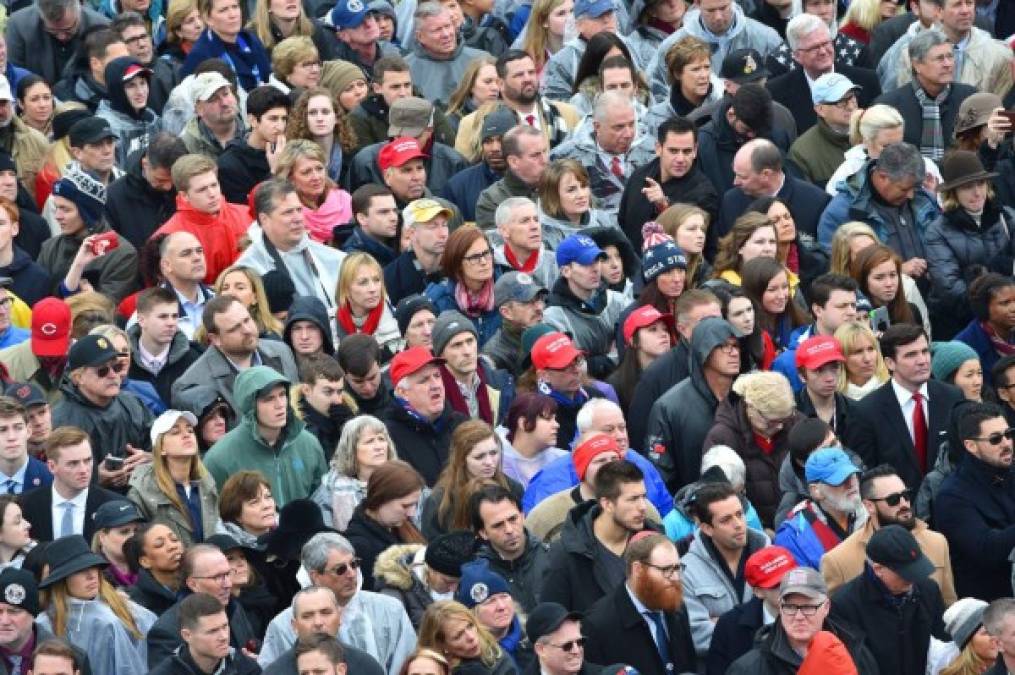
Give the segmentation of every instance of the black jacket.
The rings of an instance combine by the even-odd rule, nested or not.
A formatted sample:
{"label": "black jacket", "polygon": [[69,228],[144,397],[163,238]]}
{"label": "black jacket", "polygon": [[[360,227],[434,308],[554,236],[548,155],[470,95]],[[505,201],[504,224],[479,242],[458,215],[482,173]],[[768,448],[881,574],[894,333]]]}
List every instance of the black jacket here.
{"label": "black jacket", "polygon": [[[30,535],[35,541],[46,542],[54,540],[54,525],[52,515],[52,499],[53,491],[51,487],[45,487],[33,490],[19,496],[19,501],[24,517],[31,525]],[[98,507],[109,501],[122,500],[123,496],[114,492],[104,489],[93,483],[88,489],[85,505],[83,535],[86,541],[91,541],[95,531],[93,516]]]}
{"label": "black jacket", "polygon": [[897,606],[893,606],[886,589],[868,568],[857,577],[843,585],[833,596],[830,616],[857,628],[865,635],[866,645],[877,660],[881,671],[895,675],[923,675],[926,669],[928,650],[931,634],[940,640],[949,640],[943,624],[944,604],[937,584],[929,578],[914,584],[912,594]]}
{"label": "black jacket", "polygon": [[176,603],[177,597],[175,592],[158,582],[147,569],[141,568],[135,585],[129,588],[128,593],[132,601],[152,611],[156,615],[160,616]]}
{"label": "black jacket", "polygon": [[465,222],[475,222],[475,206],[481,193],[504,176],[492,170],[486,162],[480,161],[479,163],[462,170],[450,177],[440,192],[441,196],[455,204],[461,212]]}
{"label": "black jacket", "polygon": [[764,625],[763,618],[764,608],[763,601],[756,596],[747,602],[736,606],[718,618],[714,628],[705,663],[705,675],[725,675],[731,664],[753,648],[757,632]]}
{"label": "black jacket", "polygon": [[[344,661],[347,666],[347,675],[384,675],[384,670],[378,662],[371,655],[366,652],[343,643]],[[264,675],[297,675],[295,646],[282,654],[272,663],[263,670]]]}
{"label": "black jacket", "polygon": [[[856,401],[836,392],[834,396],[835,402],[835,410],[833,424],[833,429],[840,438],[848,433],[850,421],[855,413]],[[817,413],[806,388],[802,388],[795,394],[795,398],[798,412],[807,417],[818,417]]]}
{"label": "black jacket", "polygon": [[18,297],[31,307],[37,302],[49,295],[48,291],[51,287],[52,280],[48,272],[34,261],[27,252],[23,250],[15,244],[13,248],[13,256],[10,265],[0,267],[0,276],[11,278],[13,282],[11,289]]}
{"label": "black jacket", "polygon": [[356,225],[352,230],[350,235],[340,248],[347,253],[359,252],[360,251],[368,253],[383,267],[393,261],[397,255],[394,249],[387,245],[365,234],[360,226]]}
{"label": "black jacket", "polygon": [[528,615],[539,603],[544,582],[549,569],[549,546],[526,531],[526,540],[525,549],[520,557],[512,561],[502,559],[487,542],[478,550],[478,556],[489,561],[491,570],[503,577],[507,582],[513,599]]}
{"label": "black jacket", "polygon": [[[817,116],[814,107],[810,89],[803,68],[798,68],[770,80],[767,86],[774,100],[782,104],[792,112],[797,125],[797,130],[801,135],[817,122]],[[870,69],[851,66],[841,63],[835,63],[835,72],[847,76],[852,83],[861,87],[857,94],[858,107],[865,109],[881,94],[881,88],[875,72]],[[951,139],[950,133],[944,138]]]}
{"label": "black jacket", "polygon": [[[187,645],[183,644],[175,653],[149,672],[149,675],[207,675],[194,661],[189,652]],[[255,661],[245,655],[238,649],[226,657],[226,663],[219,662],[219,666],[215,671],[215,675],[257,675],[262,671]]]}
{"label": "black jacket", "polygon": [[433,486],[448,461],[451,436],[456,427],[468,418],[456,412],[447,405],[439,418],[432,424],[424,423],[409,415],[398,401],[392,401],[383,415],[383,419],[401,458],[410,464],[422,475],[428,486]]}
{"label": "black jacket", "polygon": [[648,451],[645,444],[648,427],[649,414],[654,403],[672,387],[687,378],[690,372],[690,358],[689,343],[681,337],[677,344],[667,352],[658,358],[642,372],[629,407],[628,416],[629,441],[632,447],[643,452]]}
{"label": "black jacket", "polygon": [[[890,105],[898,110],[904,121],[904,141],[920,148],[923,130],[922,108],[914,93],[912,83],[908,83],[893,90],[881,94],[873,103]],[[977,91],[973,86],[953,82],[950,94],[940,107],[941,124],[946,145],[952,139],[957,115],[963,101]]]}
{"label": "black jacket", "polygon": [[[660,160],[656,158],[647,164],[635,170],[628,181],[623,192],[618,211],[619,222],[632,246],[638,251],[642,251],[642,227],[644,223],[655,219],[658,213],[654,205],[645,198],[641,191],[647,185],[646,178],[651,178],[657,182],[661,181]],[[685,203],[696,205],[706,211],[714,223],[718,210],[719,198],[715,187],[696,162],[685,176],[668,180],[660,185],[670,204]]]}
{"label": "black jacket", "polygon": [[[802,657],[790,646],[781,623],[777,621],[771,625],[762,627],[757,634],[754,647],[732,664],[725,675],[796,675],[803,661]],[[835,622],[830,615],[826,620],[823,629],[831,632],[843,642],[852,658],[859,675],[878,675],[882,672],[877,661],[865,644],[864,637],[851,627]],[[895,672],[886,670],[885,674]]]}
{"label": "black jacket", "polygon": [[330,463],[335,451],[345,423],[354,417],[347,405],[333,406],[327,415],[321,413],[308,403],[306,398],[301,397],[299,401],[299,409],[307,430],[319,440],[325,455],[325,459]]}
{"label": "black jacket", "polygon": [[141,163],[142,153],[136,152],[128,157],[125,175],[115,180],[108,186],[105,210],[109,226],[130,242],[140,252],[152,234],[176,212],[176,190],[165,192],[154,189],[143,176]]}
{"label": "black jacket", "polygon": [[[146,638],[148,652],[147,656],[149,669],[153,670],[161,663],[169,660],[179,647],[183,644],[180,634],[180,603],[178,602],[164,612],[148,631]],[[230,630],[230,644],[237,650],[247,647],[250,640],[259,641],[262,637],[254,633],[249,620],[243,608],[234,600],[230,600],[227,610]]]}
{"label": "black jacket", "polygon": [[19,209],[19,232],[14,238],[14,243],[25,251],[33,260],[37,260],[43,243],[52,236],[52,232],[47,221],[39,215],[39,208],[34,199],[19,181],[16,203]]}
{"label": "black jacket", "polygon": [[[889,463],[897,469],[900,476],[909,488],[917,489],[924,475],[917,462],[912,438],[890,381],[856,402],[854,423],[850,424],[845,437],[846,445],[860,456],[866,466],[873,467],[883,463]],[[935,464],[940,445],[945,438],[952,408],[963,399],[962,393],[956,387],[933,380],[927,382],[929,398],[928,405],[927,470],[931,470]]]}
{"label": "black jacket", "polygon": [[374,566],[378,556],[390,546],[406,543],[399,539],[397,533],[366,515],[362,501],[355,509],[344,534],[354,548],[357,556],[361,562],[361,571],[363,579],[362,589],[374,591]]}
{"label": "black jacket", "polygon": [[230,141],[217,159],[219,180],[223,195],[230,203],[247,204],[249,193],[253,187],[271,176],[265,150],[251,147],[245,139],[236,138]]}
{"label": "black jacket", "polygon": [[141,329],[137,323],[128,330],[128,335],[131,345],[131,362],[128,373],[130,379],[151,383],[166,407],[170,407],[171,401],[171,388],[173,383],[201,356],[201,352],[195,344],[190,342],[184,333],[177,331],[173,338],[165,363],[156,375],[144,367],[141,363],[139,345]]}
{"label": "black jacket", "polygon": [[596,602],[585,614],[581,629],[588,639],[584,655],[593,662],[604,663],[622,662],[634,668],[642,675],[664,675],[696,671],[696,656],[691,634],[686,608],[664,613],[672,668],[663,663],[645,617],[640,614],[633,603],[626,585],[623,580],[607,595]]}
{"label": "black jacket", "polygon": [[1015,546],[1015,476],[1011,470],[997,470],[964,452],[957,468],[943,480],[933,504],[933,521],[937,529],[948,539],[956,590],[959,597],[975,597],[989,602],[1002,597],[1008,597],[1012,594],[1010,553]]}
{"label": "black jacket", "polygon": [[416,257],[411,248],[405,251],[384,267],[384,276],[385,288],[390,302],[394,307],[403,298],[416,294],[423,294],[428,284],[440,282],[442,278],[440,271],[429,274],[416,267]]}
{"label": "black jacket", "polygon": [[[429,156],[423,160],[426,171],[426,186],[434,193],[439,192],[451,177],[470,166],[468,161],[450,145],[434,142],[428,151]],[[358,151],[353,158],[349,174],[350,192],[368,183],[384,184],[378,162],[379,150],[388,142],[384,141],[365,147]]]}
{"label": "black jacket", "polygon": [[[786,203],[794,220],[797,231],[816,237],[818,223],[823,212],[831,198],[825,191],[804,180],[785,174],[785,181],[776,196]],[[732,228],[734,221],[743,214],[755,198],[748,195],[739,187],[734,187],[723,195],[717,227],[709,227],[710,240],[712,230],[715,230],[714,240],[727,234]]]}
{"label": "black jacket", "polygon": [[283,341],[291,347],[291,331],[295,321],[308,321],[313,323],[321,332],[323,344],[322,348],[325,354],[333,357],[335,352],[330,320],[327,309],[322,301],[316,297],[306,296],[296,296],[289,307],[283,329]]}

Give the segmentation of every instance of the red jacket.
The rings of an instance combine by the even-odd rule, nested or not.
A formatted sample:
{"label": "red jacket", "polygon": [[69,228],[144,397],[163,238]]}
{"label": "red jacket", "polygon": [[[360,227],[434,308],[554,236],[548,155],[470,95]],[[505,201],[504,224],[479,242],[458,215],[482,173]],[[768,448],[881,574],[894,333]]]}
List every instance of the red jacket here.
{"label": "red jacket", "polygon": [[240,253],[238,243],[245,234],[251,222],[249,211],[245,205],[231,204],[222,199],[222,207],[218,214],[213,215],[195,210],[182,194],[177,194],[177,212],[157,230],[152,236],[184,231],[189,232],[196,236],[204,249],[207,267],[207,271],[204,282],[209,285],[214,284],[219,274],[235,262]]}
{"label": "red jacket", "polygon": [[849,652],[841,640],[829,631],[820,631],[813,638],[808,648],[808,653],[796,675],[857,675],[857,668]]}

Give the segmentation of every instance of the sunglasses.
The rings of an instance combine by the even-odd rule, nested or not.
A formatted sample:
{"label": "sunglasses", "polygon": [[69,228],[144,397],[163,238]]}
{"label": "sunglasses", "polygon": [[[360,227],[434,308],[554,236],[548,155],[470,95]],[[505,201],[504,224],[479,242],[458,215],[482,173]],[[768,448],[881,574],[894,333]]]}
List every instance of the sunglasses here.
{"label": "sunglasses", "polygon": [[359,558],[354,558],[347,563],[342,563],[329,570],[337,576],[344,576],[349,569],[354,571],[359,569],[361,562]]}
{"label": "sunglasses", "polygon": [[1002,440],[1006,438],[1010,440],[1015,440],[1015,428],[1009,428],[1002,432],[995,432],[986,437],[972,437],[971,440],[984,441],[992,445],[997,445],[1001,444]]}
{"label": "sunglasses", "polygon": [[96,369],[96,373],[99,378],[104,378],[109,375],[110,371],[114,372],[116,374],[121,374],[126,369],[127,365],[121,362],[113,362],[115,363],[101,366]]}
{"label": "sunglasses", "polygon": [[878,502],[879,501],[883,501],[890,506],[894,507],[898,505],[903,498],[911,505],[913,502],[913,490],[908,489],[900,492],[890,494],[880,498],[871,498],[870,501]]}
{"label": "sunglasses", "polygon": [[580,638],[559,644],[553,643],[548,641],[546,644],[548,644],[565,652],[571,652],[576,648],[584,648],[586,641],[586,637],[580,637]]}

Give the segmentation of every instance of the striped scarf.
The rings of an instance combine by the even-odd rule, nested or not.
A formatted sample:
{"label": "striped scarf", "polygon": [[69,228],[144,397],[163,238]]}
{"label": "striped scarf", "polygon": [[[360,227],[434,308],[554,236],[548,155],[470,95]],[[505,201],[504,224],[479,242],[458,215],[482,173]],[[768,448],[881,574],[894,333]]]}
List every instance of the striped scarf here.
{"label": "striped scarf", "polygon": [[914,78],[912,82],[914,93],[922,108],[922,134],[920,144],[921,155],[938,162],[943,157],[945,146],[940,107],[950,94],[950,85],[946,86],[936,98],[931,99]]}

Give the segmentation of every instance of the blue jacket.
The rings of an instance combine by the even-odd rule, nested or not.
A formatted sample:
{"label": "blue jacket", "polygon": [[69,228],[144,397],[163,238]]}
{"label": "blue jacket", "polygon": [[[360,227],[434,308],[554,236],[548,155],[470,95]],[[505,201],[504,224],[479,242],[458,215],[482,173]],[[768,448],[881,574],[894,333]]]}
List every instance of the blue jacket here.
{"label": "blue jacket", "polygon": [[[448,310],[454,310],[459,311],[468,316],[457,304],[455,297],[455,281],[446,279],[438,283],[432,283],[427,286],[425,293],[434,305],[439,313]],[[501,325],[501,316],[498,310],[494,309],[477,317],[470,317],[478,333],[478,340],[480,348],[494,335]],[[496,269],[494,275],[498,276]]]}
{"label": "blue jacket", "polygon": [[261,84],[266,84],[271,73],[271,63],[264,46],[254,34],[246,30],[242,30],[237,37],[237,43],[230,45],[226,44],[210,29],[206,29],[194,44],[181,68],[180,76],[185,77],[193,72],[197,65],[210,58],[219,58],[227,62],[236,74],[239,85],[245,90],[249,91]]}
{"label": "blue jacket", "polygon": [[53,478],[45,463],[33,457],[29,457],[27,466],[25,470],[22,492],[27,492],[42,487],[48,487],[52,484]]}
{"label": "blue jacket", "polygon": [[30,338],[31,331],[11,325],[7,329],[0,334],[0,349],[18,344]]}
{"label": "blue jacket", "polygon": [[[836,230],[845,222],[858,221],[866,223],[872,227],[880,240],[890,245],[886,225],[879,213],[872,205],[873,198],[869,175],[870,162],[866,166],[841,184],[840,190],[825,209],[819,221],[817,234],[819,243],[830,254],[831,242]],[[941,214],[936,199],[920,185],[916,190],[912,203],[912,208],[916,230],[921,241],[925,241],[926,230]]]}
{"label": "blue jacket", "polygon": [[[545,499],[562,491],[578,485],[579,479],[573,464],[572,457],[568,455],[556,459],[535,474],[526,489],[522,501],[523,510],[527,514],[538,504]],[[673,508],[672,498],[657,470],[647,459],[630,448],[625,454],[625,458],[638,466],[644,474],[648,499],[664,518]]]}
{"label": "blue jacket", "polygon": [[810,510],[820,522],[825,516],[810,500],[805,500],[794,508],[777,530],[772,544],[784,547],[790,551],[799,565],[813,568],[819,571],[821,558],[827,550],[823,545],[805,513]]}
{"label": "blue jacket", "polygon": [[8,60],[6,69],[4,73],[10,83],[11,92],[16,95],[18,82],[25,76],[32,73],[29,70],[16,66],[9,60]]}
{"label": "blue jacket", "polygon": [[389,264],[396,258],[397,254],[394,250],[380,242],[364,234],[361,227],[357,225],[353,229],[352,233],[342,246],[342,250],[347,253],[358,252],[364,252],[370,254],[383,267]]}
{"label": "blue jacket", "polygon": [[974,318],[965,328],[956,335],[954,339],[964,343],[976,351],[980,359],[982,368],[985,375],[989,374],[1000,357],[991,342],[989,337],[981,327],[979,319]]}
{"label": "blue jacket", "polygon": [[771,370],[783,374],[789,381],[794,393],[800,391],[804,386],[799,376],[795,361],[796,348],[800,342],[814,335],[814,324],[809,324],[795,329],[790,336],[787,349],[776,358],[772,365]]}
{"label": "blue jacket", "polygon": [[480,163],[462,170],[451,176],[441,191],[441,196],[455,204],[460,209],[464,222],[476,222],[475,206],[482,192],[503,176],[495,172],[484,161]]}
{"label": "blue jacket", "polygon": [[[666,536],[676,543],[697,532],[699,528],[693,521],[678,508],[671,508],[671,512],[663,518],[663,524]],[[765,531],[757,512],[753,505],[745,499],[746,505],[745,516],[747,527],[760,533]]]}

